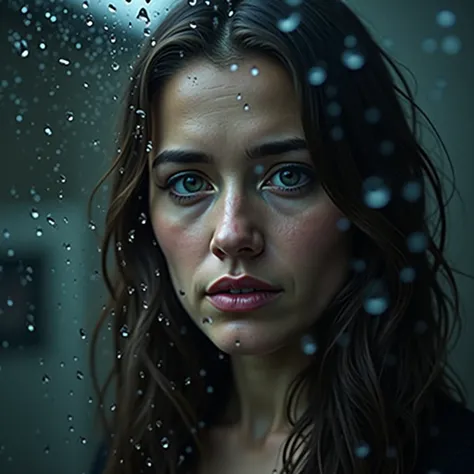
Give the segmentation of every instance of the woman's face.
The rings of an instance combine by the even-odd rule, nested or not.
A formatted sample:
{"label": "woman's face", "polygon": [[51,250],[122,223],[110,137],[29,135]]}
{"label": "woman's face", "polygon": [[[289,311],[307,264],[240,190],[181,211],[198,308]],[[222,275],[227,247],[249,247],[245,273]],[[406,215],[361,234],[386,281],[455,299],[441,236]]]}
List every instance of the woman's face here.
{"label": "woman's face", "polygon": [[[338,220],[343,217],[318,184],[318,173],[306,148],[298,101],[289,76],[281,66],[262,57],[250,57],[238,63],[238,69],[218,69],[204,61],[192,63],[168,83],[153,108],[154,147],[150,157],[150,216],[155,235],[167,261],[176,295],[191,318],[220,350],[230,354],[266,354],[280,349],[304,334],[317,319],[346,278],[348,266],[348,235],[337,228]],[[246,275],[263,280],[282,291],[264,298],[265,304],[257,308],[244,305],[249,295],[212,297],[206,293],[211,284],[225,275],[235,277]],[[240,301],[243,306],[223,309],[214,305],[218,302]]]}

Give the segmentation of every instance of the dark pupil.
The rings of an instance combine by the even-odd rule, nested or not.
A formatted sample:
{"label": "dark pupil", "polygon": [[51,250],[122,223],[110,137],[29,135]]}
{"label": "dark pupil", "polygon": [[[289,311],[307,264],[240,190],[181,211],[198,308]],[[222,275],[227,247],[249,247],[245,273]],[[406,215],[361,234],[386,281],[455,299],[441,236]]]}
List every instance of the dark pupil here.
{"label": "dark pupil", "polygon": [[287,185],[290,186],[297,184],[298,180],[298,173],[294,173],[296,172],[289,170],[287,170],[282,172],[281,177],[282,182]]}
{"label": "dark pupil", "polygon": [[191,192],[195,192],[195,191],[199,190],[201,184],[200,182],[200,178],[198,177],[189,176],[185,178],[184,185],[187,190]]}

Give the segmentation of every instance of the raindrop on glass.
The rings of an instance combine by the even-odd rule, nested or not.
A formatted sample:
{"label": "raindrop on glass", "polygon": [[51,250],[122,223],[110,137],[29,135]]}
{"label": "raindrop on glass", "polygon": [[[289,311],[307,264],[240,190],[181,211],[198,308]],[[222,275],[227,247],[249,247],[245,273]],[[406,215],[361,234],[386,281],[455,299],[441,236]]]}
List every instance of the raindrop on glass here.
{"label": "raindrop on glass", "polygon": [[367,206],[374,209],[380,209],[386,206],[389,202],[391,198],[391,193],[390,189],[386,186],[381,178],[375,177],[371,177],[364,181],[364,201]]}
{"label": "raindrop on glass", "polygon": [[460,38],[457,36],[451,35],[444,38],[443,39],[441,43],[441,48],[444,53],[450,55],[455,55],[459,53],[461,51],[462,47],[462,42]]}
{"label": "raindrop on glass", "polygon": [[34,219],[38,219],[40,215],[37,209],[33,208],[30,212],[30,216]]}
{"label": "raindrop on glass", "polygon": [[301,347],[304,354],[308,355],[312,355],[316,353],[317,349],[317,345],[313,338],[309,335],[306,335],[302,337],[301,342]]}
{"label": "raindrop on glass", "polygon": [[204,317],[202,320],[202,324],[207,324],[211,325],[213,322],[212,318],[210,317]]}
{"label": "raindrop on glass", "polygon": [[233,72],[237,71],[239,67],[238,64],[235,63],[230,66],[230,71]]}
{"label": "raindrop on glass", "polygon": [[235,346],[237,347],[240,347],[241,343],[240,340],[236,340],[235,342]]}
{"label": "raindrop on glass", "polygon": [[402,195],[405,200],[412,203],[417,201],[421,197],[422,193],[422,188],[420,183],[415,181],[410,181],[412,182],[408,182],[403,186],[402,191]]}
{"label": "raindrop on glass", "polygon": [[363,442],[362,441],[355,449],[355,455],[359,458],[366,458],[369,454],[370,452],[370,448],[367,443]]}
{"label": "raindrop on glass", "polygon": [[456,15],[451,11],[447,10],[443,10],[438,13],[436,17],[436,21],[439,26],[443,28],[448,28],[453,27],[456,23]]}
{"label": "raindrop on glass", "polygon": [[169,441],[167,437],[163,437],[161,440],[161,445],[164,449],[168,449],[169,447]]}
{"label": "raindrop on glass", "polygon": [[407,241],[407,245],[409,250],[413,253],[421,253],[426,250],[428,241],[426,235],[422,232],[414,232],[408,236]]}
{"label": "raindrop on glass", "polygon": [[433,38],[427,38],[422,41],[422,42],[421,46],[423,51],[430,54],[436,52],[438,45],[437,46],[437,41]]}
{"label": "raindrop on glass", "polygon": [[258,68],[255,66],[253,67],[252,67],[250,71],[251,75],[255,77],[256,76],[258,76],[260,72]]}
{"label": "raindrop on glass", "polygon": [[301,22],[301,14],[298,12],[292,12],[289,17],[282,19],[278,20],[277,26],[279,30],[285,33],[289,33],[295,31],[300,24]]}
{"label": "raindrop on glass", "polygon": [[325,81],[327,77],[327,74],[325,69],[321,67],[314,67],[309,70],[308,75],[308,80],[311,85],[316,86],[322,85]]}
{"label": "raindrop on glass", "polygon": [[46,219],[49,225],[55,228],[56,226],[57,228],[57,224],[56,222],[49,214]]}
{"label": "raindrop on glass", "polygon": [[358,70],[362,68],[364,66],[365,62],[365,58],[359,53],[357,53],[353,51],[347,51],[343,53],[343,57],[342,59],[345,66],[349,69],[354,70]]}
{"label": "raindrop on glass", "polygon": [[415,279],[416,273],[414,268],[410,267],[405,267],[407,268],[403,268],[400,272],[400,280],[405,283],[409,283],[414,281]]}

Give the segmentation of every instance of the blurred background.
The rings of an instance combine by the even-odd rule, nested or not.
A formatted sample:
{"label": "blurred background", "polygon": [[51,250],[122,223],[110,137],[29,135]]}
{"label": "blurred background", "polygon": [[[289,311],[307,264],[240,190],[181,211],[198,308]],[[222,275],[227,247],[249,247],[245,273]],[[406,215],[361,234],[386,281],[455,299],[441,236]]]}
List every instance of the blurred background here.
{"label": "blurred background", "polygon": [[[117,0],[112,3],[100,0],[23,0],[0,0],[0,441],[0,474],[79,474],[89,472],[100,434],[93,422],[95,395],[92,389],[87,358],[91,332],[106,297],[100,277],[100,255],[94,230],[100,230],[108,188],[103,185],[96,207],[97,222],[88,222],[86,207],[91,190],[116,152],[115,125],[121,94],[141,42],[152,40],[151,34],[174,0]],[[449,205],[448,257],[456,268],[474,275],[474,94],[471,87],[474,82],[474,3],[467,0],[396,0],[352,0],[346,2],[359,13],[379,42],[416,76],[416,83],[410,78],[419,105],[426,111],[444,140],[455,166],[456,186],[463,200],[455,195]],[[474,283],[459,276],[464,322],[463,333],[450,358],[468,388],[470,408],[474,407]],[[114,356],[105,330],[100,355],[103,375]],[[452,190],[449,167],[441,154],[438,164],[447,177],[447,192]],[[435,152],[433,137],[425,132],[422,143]]]}

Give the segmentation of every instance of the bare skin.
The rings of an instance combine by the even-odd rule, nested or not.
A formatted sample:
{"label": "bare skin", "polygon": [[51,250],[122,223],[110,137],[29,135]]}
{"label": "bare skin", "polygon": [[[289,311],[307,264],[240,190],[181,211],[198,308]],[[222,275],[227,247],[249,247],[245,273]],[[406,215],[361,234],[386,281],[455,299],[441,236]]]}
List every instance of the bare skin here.
{"label": "bare skin", "polygon": [[[285,414],[285,397],[289,384],[308,362],[308,356],[301,350],[301,340],[342,285],[348,270],[348,236],[336,227],[342,215],[317,183],[317,171],[307,150],[299,149],[249,162],[245,152],[259,144],[291,138],[304,138],[300,109],[290,78],[279,65],[261,57],[250,57],[240,62],[238,71],[217,69],[203,60],[192,63],[169,81],[154,108],[154,148],[150,156],[150,216],[155,235],[166,258],[175,290],[189,316],[218,348],[231,356],[235,391],[225,411],[223,423],[210,430],[200,474],[270,473],[279,466],[278,453],[291,428]],[[242,313],[221,312],[209,303],[204,291],[213,281],[225,275],[237,275],[248,274],[284,288],[279,298],[261,309]],[[210,159],[209,163],[155,163],[154,158],[160,153],[177,149],[205,154]],[[179,203],[169,192],[192,198]],[[203,324],[204,318],[212,318],[212,324]],[[250,73],[255,66],[259,67],[257,75]],[[305,410],[305,401],[296,410]]]}

